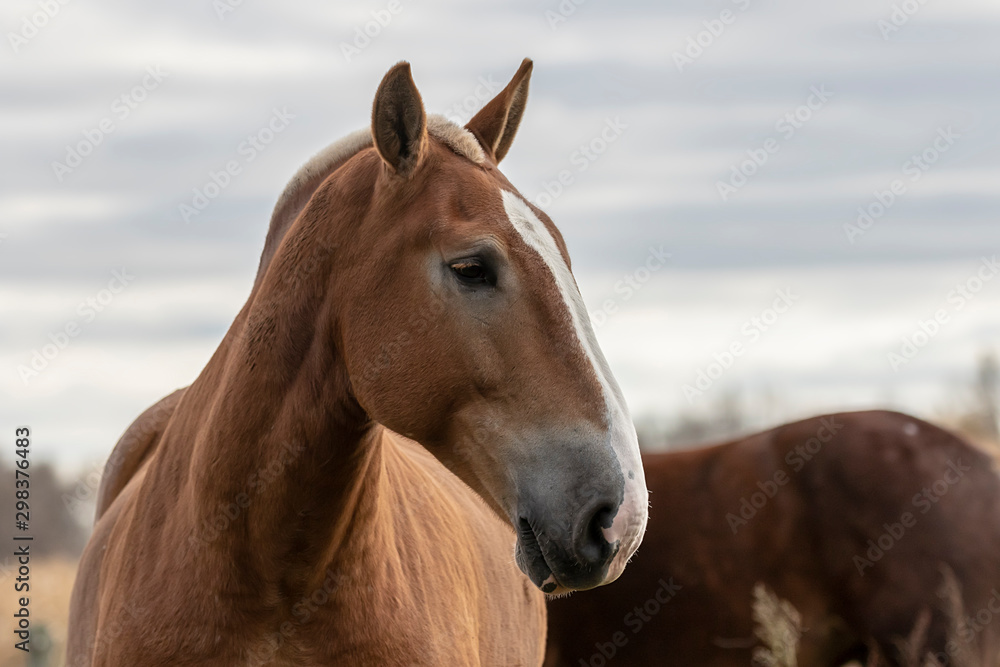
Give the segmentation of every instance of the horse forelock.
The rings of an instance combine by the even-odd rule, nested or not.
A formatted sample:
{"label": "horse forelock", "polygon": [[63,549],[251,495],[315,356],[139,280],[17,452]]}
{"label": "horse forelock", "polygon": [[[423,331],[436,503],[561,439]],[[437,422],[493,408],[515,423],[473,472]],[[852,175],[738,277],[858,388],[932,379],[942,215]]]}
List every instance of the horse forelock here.
{"label": "horse forelock", "polygon": [[482,164],[486,158],[483,149],[478,140],[470,131],[439,114],[430,114],[427,119],[427,127],[429,134],[448,146],[451,150],[477,164]]}
{"label": "horse forelock", "polygon": [[[258,283],[266,270],[278,246],[291,224],[306,205],[311,197],[327,177],[347,162],[351,157],[374,145],[370,128],[361,128],[334,142],[310,158],[293,176],[279,197],[272,214],[269,228],[256,279]],[[466,158],[476,164],[482,164],[486,158],[481,145],[472,133],[442,115],[432,114],[427,117],[427,130],[429,135],[437,139],[457,154]]]}

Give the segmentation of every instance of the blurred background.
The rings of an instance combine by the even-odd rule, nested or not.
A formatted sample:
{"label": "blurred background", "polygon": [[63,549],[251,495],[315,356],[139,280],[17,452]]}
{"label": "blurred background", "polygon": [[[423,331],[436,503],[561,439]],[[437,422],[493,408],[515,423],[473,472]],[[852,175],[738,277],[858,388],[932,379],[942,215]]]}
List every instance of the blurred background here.
{"label": "blurred background", "polygon": [[[1000,174],[1000,4],[986,0],[848,0],[837,3],[749,0],[478,2],[423,0],[279,3],[250,0],[119,1],[7,0],[0,11],[0,116],[0,461],[9,480],[14,426],[32,426],[38,550],[37,628],[44,625],[58,654],[75,557],[84,541],[102,465],[119,435],[146,406],[196,378],[249,292],[273,203],[298,166],[330,142],[367,124],[373,94],[384,71],[407,58],[428,109],[464,122],[503,86],[526,55],[535,60],[529,109],[503,170],[524,195],[547,211],[563,231],[603,348],[629,400],[645,448],[683,448],[824,411],[880,407],[902,410],[962,430],[984,443],[996,439],[1000,316],[998,193]],[[39,649],[28,663],[5,643],[0,658],[13,664],[59,664]],[[5,591],[10,571],[0,557],[0,585]],[[3,615],[14,594],[0,594]]]}

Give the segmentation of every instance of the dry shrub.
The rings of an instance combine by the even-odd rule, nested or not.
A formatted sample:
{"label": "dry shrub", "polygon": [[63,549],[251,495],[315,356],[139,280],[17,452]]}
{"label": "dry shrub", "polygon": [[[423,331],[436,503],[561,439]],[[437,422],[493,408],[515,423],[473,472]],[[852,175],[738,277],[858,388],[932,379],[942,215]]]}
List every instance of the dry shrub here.
{"label": "dry shrub", "polygon": [[[956,650],[942,664],[927,645],[927,635],[932,615],[929,609],[922,610],[914,624],[909,636],[896,642],[904,667],[983,667],[976,656],[976,641],[964,641],[960,638],[971,636],[965,621],[966,613],[960,584],[952,569],[946,564],[941,564],[942,582],[937,594],[941,602],[940,608],[948,622],[946,645],[954,646]],[[872,650],[866,667],[879,667],[889,664],[882,658],[877,648]]]}
{"label": "dry shrub", "polygon": [[792,604],[785,600],[781,599],[763,584],[758,582],[755,586],[753,594],[754,598],[752,611],[755,624],[755,634],[764,646],[755,648],[753,654],[753,664],[763,667],[797,667],[796,655],[802,631],[801,616]]}

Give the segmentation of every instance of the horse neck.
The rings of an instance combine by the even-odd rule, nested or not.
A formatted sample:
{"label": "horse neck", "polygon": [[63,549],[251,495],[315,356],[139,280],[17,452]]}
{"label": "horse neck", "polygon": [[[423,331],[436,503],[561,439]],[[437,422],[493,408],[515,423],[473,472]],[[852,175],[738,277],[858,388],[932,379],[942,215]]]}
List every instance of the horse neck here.
{"label": "horse neck", "polygon": [[[375,519],[384,467],[380,430],[352,397],[347,369],[336,345],[334,306],[327,296],[334,244],[329,251],[318,254],[307,270],[289,275],[278,270],[255,291],[211,361],[185,397],[189,414],[182,417],[173,438],[175,458],[160,468],[187,471],[179,497],[189,499],[180,519],[188,532],[184,539],[196,555],[215,554],[218,565],[240,563],[258,582],[283,572],[282,587],[307,586],[331,558],[344,558],[349,536],[363,531]],[[316,248],[305,239],[300,245]]]}

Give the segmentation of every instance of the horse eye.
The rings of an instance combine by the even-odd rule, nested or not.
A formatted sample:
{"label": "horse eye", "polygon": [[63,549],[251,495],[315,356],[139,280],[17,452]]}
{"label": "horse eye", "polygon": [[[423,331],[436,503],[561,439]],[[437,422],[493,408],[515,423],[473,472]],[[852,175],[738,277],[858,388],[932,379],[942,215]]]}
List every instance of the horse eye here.
{"label": "horse eye", "polygon": [[463,283],[469,285],[491,285],[495,284],[495,279],[487,268],[479,260],[464,260],[452,264],[451,269],[457,278]]}

